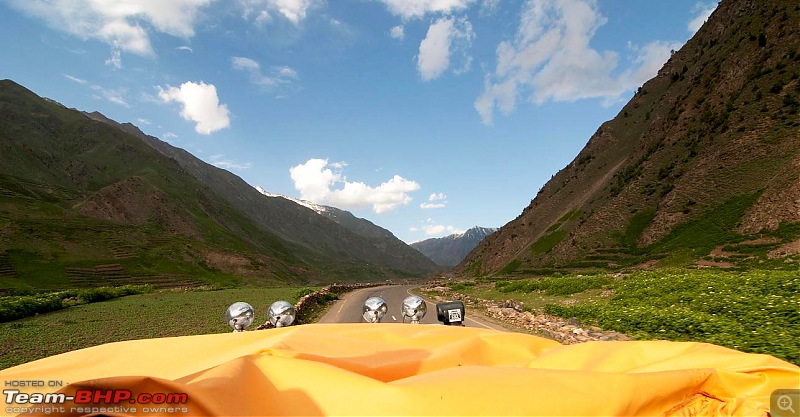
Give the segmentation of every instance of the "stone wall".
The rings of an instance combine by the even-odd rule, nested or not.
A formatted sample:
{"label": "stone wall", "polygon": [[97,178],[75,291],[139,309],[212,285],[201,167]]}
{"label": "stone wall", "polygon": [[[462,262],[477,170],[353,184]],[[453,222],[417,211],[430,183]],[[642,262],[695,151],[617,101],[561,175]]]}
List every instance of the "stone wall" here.
{"label": "stone wall", "polygon": [[567,320],[563,318],[541,313],[526,312],[522,303],[514,300],[508,300],[500,302],[481,299],[457,293],[444,286],[431,286],[422,288],[427,293],[432,293],[437,302],[444,301],[460,300],[464,302],[468,316],[470,308],[484,310],[488,316],[514,327],[550,338],[565,344],[572,344],[590,341],[631,340],[627,335],[613,331],[606,331],[596,326],[581,326],[575,318]]}

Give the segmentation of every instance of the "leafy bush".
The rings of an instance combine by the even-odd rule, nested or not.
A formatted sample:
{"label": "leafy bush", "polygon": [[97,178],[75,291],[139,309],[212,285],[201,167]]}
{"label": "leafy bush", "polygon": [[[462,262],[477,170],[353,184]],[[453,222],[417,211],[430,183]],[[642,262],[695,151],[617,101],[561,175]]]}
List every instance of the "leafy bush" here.
{"label": "leafy bush", "polygon": [[525,292],[541,291],[548,295],[555,295],[566,296],[592,289],[602,288],[612,283],[612,279],[606,276],[572,276],[568,277],[552,277],[535,280],[499,281],[495,284],[496,289],[503,293],[516,292]]}
{"label": "leafy bush", "polygon": [[304,296],[312,293],[315,292],[315,289],[307,287],[303,287],[305,288],[300,288],[296,293],[296,298],[300,298]]}
{"label": "leafy bush", "polygon": [[128,295],[139,294],[153,291],[153,287],[149,285],[127,285],[118,287],[103,287],[78,290],[70,290],[32,295],[0,297],[0,322],[7,322],[35,315],[59,310],[77,304],[84,304],[103,301]]}
{"label": "leafy bush", "polygon": [[800,337],[800,278],[795,271],[757,271],[742,272],[661,270],[636,273],[615,286],[615,295],[609,303],[589,303],[571,306],[547,305],[544,312],[564,317],[574,317],[606,328],[624,332],[638,338],[704,341],[751,352],[766,353],[800,364],[800,347],[796,342]]}

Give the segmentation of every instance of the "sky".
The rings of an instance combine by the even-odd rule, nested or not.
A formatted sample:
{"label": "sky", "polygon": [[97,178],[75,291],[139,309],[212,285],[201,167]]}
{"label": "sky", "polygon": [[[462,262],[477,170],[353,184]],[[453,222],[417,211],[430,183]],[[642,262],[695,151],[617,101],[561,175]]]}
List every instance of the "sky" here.
{"label": "sky", "polygon": [[716,1],[561,0],[0,0],[0,78],[13,80],[40,95],[84,111],[98,111],[119,122],[132,122],[144,131],[269,191],[347,210],[389,230],[406,243],[461,232],[473,226],[500,227],[517,217],[551,176],[571,162],[602,123],[613,118],[638,89],[698,30],[717,5]]}

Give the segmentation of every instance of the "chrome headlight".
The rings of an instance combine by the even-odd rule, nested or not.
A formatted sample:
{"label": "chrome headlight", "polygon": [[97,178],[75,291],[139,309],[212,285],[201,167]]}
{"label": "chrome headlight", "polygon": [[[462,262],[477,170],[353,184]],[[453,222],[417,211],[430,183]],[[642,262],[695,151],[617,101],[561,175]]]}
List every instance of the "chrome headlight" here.
{"label": "chrome headlight", "polygon": [[234,330],[234,332],[238,332],[242,331],[253,323],[254,319],[254,309],[250,304],[243,302],[236,302],[227,308],[226,319],[228,323]]}
{"label": "chrome headlight", "polygon": [[276,301],[269,307],[268,314],[268,320],[274,327],[283,327],[291,325],[295,321],[296,313],[294,306],[286,301]]}
{"label": "chrome headlight", "polygon": [[376,323],[380,322],[387,312],[388,308],[386,301],[380,297],[369,297],[365,302],[363,308],[363,317],[366,322],[372,323]]}
{"label": "chrome headlight", "polygon": [[421,319],[425,316],[427,309],[425,301],[419,296],[412,295],[404,299],[402,305],[402,314],[404,318],[409,318],[412,323],[419,323]]}

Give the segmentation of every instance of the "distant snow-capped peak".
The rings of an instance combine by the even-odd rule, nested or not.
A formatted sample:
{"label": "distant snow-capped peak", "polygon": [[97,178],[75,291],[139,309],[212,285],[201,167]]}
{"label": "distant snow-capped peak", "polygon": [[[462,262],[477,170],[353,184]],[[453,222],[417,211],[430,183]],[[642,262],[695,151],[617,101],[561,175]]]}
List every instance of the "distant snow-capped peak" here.
{"label": "distant snow-capped peak", "polygon": [[264,188],[260,186],[255,186],[256,190],[262,194],[267,197],[276,198],[282,198],[286,199],[315,211],[320,214],[326,211],[326,207],[321,205],[316,204],[305,200],[301,200],[290,197],[285,195],[272,193],[268,192]]}

